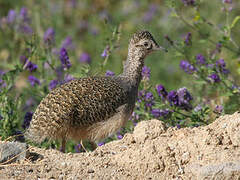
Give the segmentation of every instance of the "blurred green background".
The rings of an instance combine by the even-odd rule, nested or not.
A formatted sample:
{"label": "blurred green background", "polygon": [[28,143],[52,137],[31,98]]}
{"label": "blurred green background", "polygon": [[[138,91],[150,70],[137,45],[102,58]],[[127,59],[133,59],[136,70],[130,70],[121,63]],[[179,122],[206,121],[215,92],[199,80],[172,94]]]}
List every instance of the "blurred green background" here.
{"label": "blurred green background", "polygon": [[[181,0],[158,0],[152,1],[122,0],[118,1],[110,0],[83,0],[79,1],[75,0],[28,1],[14,0],[8,1],[0,0],[0,16],[3,22],[10,9],[19,12],[22,7],[26,7],[30,18],[30,25],[34,32],[39,38],[39,44],[42,44],[44,33],[51,26],[55,31],[55,43],[54,48],[60,48],[63,40],[68,36],[72,37],[75,49],[69,51],[70,60],[73,65],[70,71],[71,74],[77,77],[81,67],[84,65],[79,62],[79,58],[83,52],[89,53],[91,60],[90,68],[93,74],[96,68],[102,63],[103,59],[101,55],[106,46],[110,43],[114,29],[119,28],[120,32],[120,37],[107,62],[104,71],[109,70],[113,71],[117,74],[122,73],[122,64],[127,55],[128,41],[132,34],[138,30],[145,29],[150,31],[154,36],[159,44],[170,49],[168,53],[159,52],[153,54],[146,59],[146,65],[151,68],[151,84],[162,84],[169,90],[176,89],[183,86],[190,88],[193,94],[197,95],[198,92],[194,90],[194,78],[183,72],[179,67],[180,60],[184,58],[176,54],[174,49],[170,48],[164,36],[167,35],[174,41],[178,42],[183,41],[188,32],[192,32],[193,38],[193,45],[189,50],[190,56],[195,56],[199,53],[206,55],[217,46],[199,38],[199,34],[195,32],[188,26],[175,17],[169,5],[176,3],[180,6],[180,10],[186,18],[192,21],[200,15],[210,22],[221,28],[227,23],[227,19],[231,21],[235,16],[239,15],[240,9],[239,2],[233,0],[233,8],[229,14],[228,19],[222,9],[224,5],[221,0],[215,0],[209,1],[205,0],[197,1],[201,3],[198,10],[185,6]],[[19,64],[19,58],[24,52],[26,48],[26,42],[33,37],[18,33],[8,30],[0,32],[0,69],[5,70],[11,69],[15,64]],[[233,56],[226,48],[222,50],[221,57],[225,59],[233,77],[239,82],[239,60],[237,56]],[[202,26],[207,35],[217,42],[220,36],[215,29],[208,26]],[[240,42],[239,30],[240,26],[238,23],[233,30],[232,34],[237,42]],[[24,87],[28,85],[23,80],[26,75],[22,77],[23,81],[18,87]],[[31,60],[36,64],[40,63],[39,57]]]}

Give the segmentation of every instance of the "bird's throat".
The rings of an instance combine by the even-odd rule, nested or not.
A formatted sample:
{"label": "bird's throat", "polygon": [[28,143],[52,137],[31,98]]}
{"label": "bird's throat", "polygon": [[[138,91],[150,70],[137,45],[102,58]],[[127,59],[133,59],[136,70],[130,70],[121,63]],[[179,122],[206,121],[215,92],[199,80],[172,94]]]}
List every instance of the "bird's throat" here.
{"label": "bird's throat", "polygon": [[142,69],[144,65],[144,58],[140,56],[128,56],[128,57],[124,65],[123,76],[127,77],[127,78],[131,84],[132,85],[138,87],[139,84],[142,78]]}

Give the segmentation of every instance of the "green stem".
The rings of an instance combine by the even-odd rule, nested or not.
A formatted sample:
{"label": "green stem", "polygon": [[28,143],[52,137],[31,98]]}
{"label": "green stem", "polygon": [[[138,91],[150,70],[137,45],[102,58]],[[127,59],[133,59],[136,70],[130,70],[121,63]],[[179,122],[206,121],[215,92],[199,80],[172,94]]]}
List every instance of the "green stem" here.
{"label": "green stem", "polygon": [[[183,116],[187,117],[191,119],[193,119],[193,116],[187,115],[179,111],[174,110],[174,112],[175,112]],[[203,121],[202,119],[198,119],[198,121],[202,123],[207,125],[207,122]]]}
{"label": "green stem", "polygon": [[[200,37],[205,38],[205,36],[194,26],[186,21],[180,13],[179,15],[176,11],[176,13],[180,19],[180,21],[181,19],[183,23],[190,27],[193,31],[197,32],[200,36]],[[231,51],[237,54],[240,54],[240,52],[237,50],[235,50],[226,45],[223,44],[223,47],[229,50],[230,51]],[[213,40],[209,38],[208,37],[209,42],[215,45],[218,43]]]}
{"label": "green stem", "polygon": [[184,116],[192,119],[192,116],[188,115],[185,114],[179,111],[177,111],[174,109],[175,114],[176,113]]}

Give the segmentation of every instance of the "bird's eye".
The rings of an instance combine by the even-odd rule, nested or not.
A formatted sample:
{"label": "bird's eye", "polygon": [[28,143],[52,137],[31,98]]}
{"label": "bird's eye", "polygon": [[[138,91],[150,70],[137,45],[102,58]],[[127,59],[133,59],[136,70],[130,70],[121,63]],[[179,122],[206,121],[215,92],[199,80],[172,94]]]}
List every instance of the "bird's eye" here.
{"label": "bird's eye", "polygon": [[143,46],[144,44],[144,46],[147,50],[151,50],[152,48],[152,44],[147,42],[144,42]]}
{"label": "bird's eye", "polygon": [[147,47],[148,47],[148,43],[146,42],[144,42],[144,46]]}

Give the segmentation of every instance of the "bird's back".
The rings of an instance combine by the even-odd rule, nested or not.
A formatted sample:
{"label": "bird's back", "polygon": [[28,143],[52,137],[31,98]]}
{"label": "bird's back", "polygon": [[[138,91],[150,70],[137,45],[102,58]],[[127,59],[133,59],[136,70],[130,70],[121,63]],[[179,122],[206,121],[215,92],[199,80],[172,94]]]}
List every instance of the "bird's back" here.
{"label": "bird's back", "polygon": [[128,96],[126,91],[121,84],[121,83],[114,78],[110,77],[88,77],[71,81],[51,91],[41,102],[37,108],[34,114],[29,128],[27,134],[30,139],[40,142],[46,138],[46,137],[54,139],[60,139],[68,134],[71,128],[86,128],[98,122],[105,121],[107,120],[115,114],[120,106],[127,104]]}

